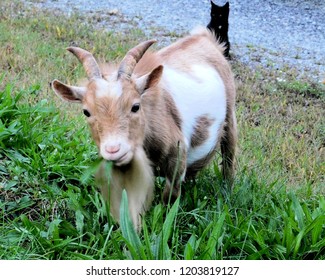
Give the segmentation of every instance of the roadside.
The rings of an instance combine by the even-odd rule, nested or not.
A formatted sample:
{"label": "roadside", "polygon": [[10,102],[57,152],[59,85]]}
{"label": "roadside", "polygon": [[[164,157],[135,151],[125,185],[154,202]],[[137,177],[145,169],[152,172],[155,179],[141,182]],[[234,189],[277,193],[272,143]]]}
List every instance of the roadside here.
{"label": "roadside", "polygon": [[[308,1],[288,0],[283,1],[277,0],[251,0],[248,5],[244,0],[230,1],[231,6],[229,35],[232,46],[231,50],[234,57],[254,69],[259,68],[266,68],[275,72],[280,78],[284,71],[295,69],[297,78],[304,76],[316,82],[322,82],[325,78],[325,14],[325,2],[313,0]],[[169,2],[168,6],[164,1],[150,1],[140,0],[132,1],[128,0],[122,1],[107,0],[91,1],[77,0],[73,1],[63,0],[31,0],[26,2],[36,7],[62,13],[69,16],[76,13],[85,17],[86,21],[90,21],[97,26],[113,32],[128,32],[133,28],[140,28],[149,37],[159,37],[161,45],[165,45],[176,36],[187,32],[197,25],[205,25],[209,22],[210,0],[188,1],[180,0]],[[214,1],[221,4],[226,1]]]}

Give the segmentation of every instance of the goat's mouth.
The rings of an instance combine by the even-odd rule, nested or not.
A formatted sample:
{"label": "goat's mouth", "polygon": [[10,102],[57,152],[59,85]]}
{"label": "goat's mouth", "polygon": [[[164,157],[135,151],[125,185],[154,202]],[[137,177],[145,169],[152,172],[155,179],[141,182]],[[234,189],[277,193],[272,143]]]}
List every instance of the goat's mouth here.
{"label": "goat's mouth", "polygon": [[116,158],[107,158],[105,159],[113,163],[114,165],[119,167],[122,166],[128,165],[132,159],[132,152],[127,152]]}
{"label": "goat's mouth", "polygon": [[131,161],[127,158],[129,158],[129,153],[126,153],[123,155],[118,159],[112,162],[117,166],[122,166],[127,164]]}

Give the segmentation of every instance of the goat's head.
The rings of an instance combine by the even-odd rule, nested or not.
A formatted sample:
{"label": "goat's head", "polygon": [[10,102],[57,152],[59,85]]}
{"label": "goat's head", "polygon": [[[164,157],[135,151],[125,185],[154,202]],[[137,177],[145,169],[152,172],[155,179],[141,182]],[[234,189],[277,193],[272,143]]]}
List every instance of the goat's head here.
{"label": "goat's head", "polygon": [[111,161],[118,166],[127,165],[132,159],[135,151],[138,147],[143,145],[145,125],[145,117],[141,102],[141,97],[143,93],[157,84],[160,79],[162,73],[163,67],[159,66],[147,74],[141,77],[136,77],[132,76],[133,71],[137,63],[146,51],[155,41],[151,40],[142,43],[130,50],[121,62],[119,68],[108,77],[103,78],[101,71],[97,63],[92,54],[85,50],[73,46],[67,49],[76,56],[83,65],[89,80],[87,86],[83,87],[69,86],[57,80],[52,81],[52,89],[63,99],[70,102],[77,102],[83,104],[83,111],[89,123],[93,137],[99,149],[100,155],[105,159]]}

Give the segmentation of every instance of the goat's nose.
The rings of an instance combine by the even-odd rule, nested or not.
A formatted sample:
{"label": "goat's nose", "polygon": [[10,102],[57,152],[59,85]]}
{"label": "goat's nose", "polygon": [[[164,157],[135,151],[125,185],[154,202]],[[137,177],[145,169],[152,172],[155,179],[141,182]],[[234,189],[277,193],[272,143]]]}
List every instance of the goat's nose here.
{"label": "goat's nose", "polygon": [[114,154],[118,152],[120,149],[120,144],[112,146],[109,145],[106,145],[105,148],[106,152],[110,154]]}

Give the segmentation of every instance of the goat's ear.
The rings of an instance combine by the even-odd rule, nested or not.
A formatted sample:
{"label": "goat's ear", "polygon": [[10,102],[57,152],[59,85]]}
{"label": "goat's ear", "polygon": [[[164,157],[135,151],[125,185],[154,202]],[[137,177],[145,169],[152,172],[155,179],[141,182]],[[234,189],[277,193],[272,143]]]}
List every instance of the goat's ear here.
{"label": "goat's ear", "polygon": [[54,80],[51,84],[52,88],[57,95],[64,100],[70,102],[75,102],[80,103],[83,99],[86,92],[86,88],[85,87],[81,87],[69,86],[57,80]]}
{"label": "goat's ear", "polygon": [[140,94],[144,93],[147,89],[151,88],[157,85],[160,80],[161,77],[163,72],[163,67],[164,66],[160,65],[157,67],[148,74],[145,75],[141,77],[136,80],[136,85],[137,89]]}

